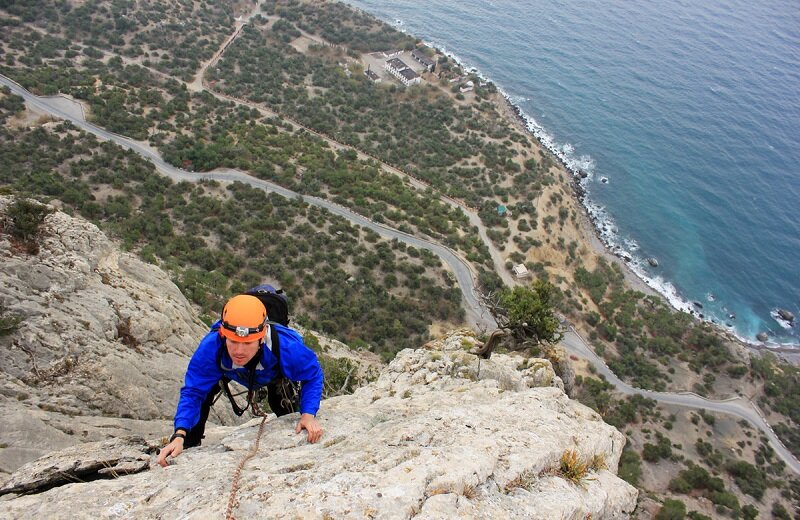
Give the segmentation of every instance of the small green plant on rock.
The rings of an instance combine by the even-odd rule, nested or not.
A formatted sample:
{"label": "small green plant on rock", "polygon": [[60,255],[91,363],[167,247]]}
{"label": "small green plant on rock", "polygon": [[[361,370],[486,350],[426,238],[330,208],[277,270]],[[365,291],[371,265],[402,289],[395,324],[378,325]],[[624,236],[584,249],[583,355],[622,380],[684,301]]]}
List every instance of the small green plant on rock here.
{"label": "small green plant on rock", "polygon": [[29,254],[38,254],[38,245],[36,242],[40,231],[40,227],[45,217],[50,211],[47,207],[37,202],[26,199],[17,199],[7,210],[6,221],[3,226],[5,231],[21,245],[22,245]]}
{"label": "small green plant on rock", "polygon": [[21,316],[9,313],[4,305],[0,304],[0,336],[3,336],[12,333],[23,320]]}

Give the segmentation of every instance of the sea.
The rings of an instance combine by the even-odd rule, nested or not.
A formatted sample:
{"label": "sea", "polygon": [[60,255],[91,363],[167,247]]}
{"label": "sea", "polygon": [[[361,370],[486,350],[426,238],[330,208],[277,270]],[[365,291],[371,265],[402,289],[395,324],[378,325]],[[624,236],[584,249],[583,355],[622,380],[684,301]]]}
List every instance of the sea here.
{"label": "sea", "polygon": [[[800,3],[795,0],[730,0],[723,2],[624,0],[593,1],[473,0],[347,0],[351,4],[451,55],[466,67],[493,81],[520,111],[530,129],[574,171],[589,174],[583,183],[588,195],[584,202],[602,239],[613,252],[630,259],[630,267],[677,308],[691,312],[753,343],[764,332],[772,346],[800,346]],[[795,314],[794,323],[781,318],[779,308]]]}

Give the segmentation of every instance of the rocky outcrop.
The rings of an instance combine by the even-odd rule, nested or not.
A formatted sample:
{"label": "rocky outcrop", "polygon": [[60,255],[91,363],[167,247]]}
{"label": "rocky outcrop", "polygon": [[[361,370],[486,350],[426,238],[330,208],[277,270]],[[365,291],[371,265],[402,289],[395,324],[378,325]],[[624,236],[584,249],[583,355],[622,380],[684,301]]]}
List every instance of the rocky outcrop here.
{"label": "rocky outcrop", "polygon": [[791,312],[785,309],[777,309],[777,313],[780,318],[790,323],[791,324],[794,322],[795,318],[794,314]]}
{"label": "rocky outcrop", "polygon": [[[0,349],[3,353],[0,383],[0,475],[57,448],[136,432],[150,437],[171,432],[171,419],[188,359],[206,329],[196,318],[186,299],[163,271],[121,251],[93,224],[56,211],[46,216],[38,239],[38,254],[22,252],[9,235],[0,233],[0,307],[6,316],[16,316],[22,320],[13,332],[0,338]],[[0,219],[13,200],[8,197],[0,197]]]}
{"label": "rocky outcrop", "polygon": [[[549,361],[497,354],[485,361],[468,352],[477,342],[470,333],[459,331],[419,349],[402,351],[374,382],[349,395],[325,400],[318,418],[326,431],[321,443],[311,445],[294,432],[295,416],[272,419],[266,424],[258,453],[243,467],[235,513],[240,518],[392,518],[449,519],[453,518],[540,519],[565,518],[628,518],[636,503],[637,491],[615,475],[625,437],[588,408],[566,397]],[[233,472],[257,439],[258,419],[243,426],[214,428],[223,440],[185,451],[172,466],[109,479],[68,483],[34,495],[6,494],[0,501],[0,517],[95,518],[221,518],[229,500]],[[101,458],[126,468],[137,465],[148,448],[138,439],[125,446],[84,446],[85,454],[70,454],[83,468],[99,468],[85,459]],[[559,470],[561,455],[574,449],[582,461],[594,457],[596,467],[575,482],[566,479]],[[34,479],[43,480],[42,467],[71,467],[62,457],[49,464],[41,460],[16,474],[4,488],[23,486]],[[115,457],[114,449],[127,457]]]}

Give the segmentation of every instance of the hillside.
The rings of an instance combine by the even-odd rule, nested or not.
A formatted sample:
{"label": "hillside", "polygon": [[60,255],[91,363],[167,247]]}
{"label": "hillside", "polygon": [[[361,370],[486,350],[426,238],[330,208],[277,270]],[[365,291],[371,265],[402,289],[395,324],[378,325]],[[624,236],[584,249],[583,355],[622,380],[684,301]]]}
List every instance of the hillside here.
{"label": "hillside", "polygon": [[[191,182],[172,182],[140,156],[35,110],[5,89],[0,94],[0,191],[45,201],[90,221],[130,253],[167,273],[160,284],[184,294],[190,307],[187,323],[202,330],[228,296],[267,279],[291,293],[295,323],[389,360],[404,348],[413,348],[464,323],[467,288],[456,284],[453,267],[426,249],[380,236],[299,198],[315,195],[383,226],[446,246],[469,266],[477,293],[544,279],[553,284],[555,308],[613,372],[632,386],[662,392],[692,392],[717,400],[734,396],[754,402],[791,450],[800,455],[800,371],[768,355],[760,356],[693,315],[678,312],[631,277],[623,261],[600,247],[578,201],[573,176],[525,130],[495,86],[420,41],[342,3],[282,0],[167,3],[162,0],[144,2],[13,0],[0,6],[0,72],[36,94],[63,94],[80,118],[135,140],[184,171]],[[756,429],[729,416],[667,406],[616,391],[577,350],[543,349],[559,369],[572,365],[579,376],[571,394],[627,435],[620,475],[640,489],[637,517],[648,518],[684,507],[695,520],[712,517],[785,518],[800,506],[800,482]],[[48,380],[70,387],[74,353],[43,332],[51,348],[41,354],[16,337],[0,337],[0,345],[15,345],[12,382],[33,383],[42,400],[8,384],[9,435],[0,439],[11,468],[42,453],[40,440],[24,433],[42,427],[60,448],[87,430],[85,440],[101,439],[106,424],[133,433],[164,432],[161,423],[132,423],[162,398],[146,378],[125,398],[138,399],[134,411],[91,393],[61,395]],[[40,305],[30,316],[46,316],[60,296],[39,297],[34,256],[16,258],[27,284],[10,294],[8,320],[27,315],[26,297]],[[127,331],[128,305],[117,314],[97,314],[114,325],[99,327],[113,352],[143,340]],[[295,191],[287,199],[241,182],[217,182],[209,176],[229,168]],[[406,87],[382,68],[388,56],[395,53],[420,73],[420,84]],[[346,377],[353,366],[338,360],[328,367],[336,390],[352,391],[359,383]],[[85,418],[120,413],[121,407],[132,419],[96,419],[97,427],[71,428],[71,414]],[[435,61],[435,71],[427,72],[410,56],[413,49]],[[71,307],[64,306],[57,330],[70,330]],[[515,280],[512,265],[525,264],[532,277]],[[8,243],[12,256],[24,253],[26,245]],[[363,73],[371,67],[382,80],[376,84]],[[15,334],[24,338],[28,317]],[[134,257],[120,252],[126,266]]]}

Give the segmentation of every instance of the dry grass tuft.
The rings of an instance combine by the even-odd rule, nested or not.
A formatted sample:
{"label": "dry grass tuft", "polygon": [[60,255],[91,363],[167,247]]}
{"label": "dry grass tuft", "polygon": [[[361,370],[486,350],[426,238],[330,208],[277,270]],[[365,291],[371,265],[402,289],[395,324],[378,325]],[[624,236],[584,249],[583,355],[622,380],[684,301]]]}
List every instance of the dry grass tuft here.
{"label": "dry grass tuft", "polygon": [[477,486],[465,483],[462,486],[460,494],[466,498],[470,500],[474,499],[478,496]]}
{"label": "dry grass tuft", "polygon": [[563,478],[577,485],[583,485],[589,470],[589,464],[581,460],[576,450],[566,450],[561,456],[558,474]]}
{"label": "dry grass tuft", "polygon": [[589,468],[593,471],[598,471],[604,469],[608,469],[608,466],[606,462],[605,454],[596,454],[591,457],[588,464]]}
{"label": "dry grass tuft", "polygon": [[538,477],[536,473],[530,470],[526,470],[513,479],[507,482],[504,488],[505,493],[509,493],[515,489],[519,488],[530,489],[530,488]]}

